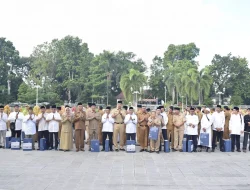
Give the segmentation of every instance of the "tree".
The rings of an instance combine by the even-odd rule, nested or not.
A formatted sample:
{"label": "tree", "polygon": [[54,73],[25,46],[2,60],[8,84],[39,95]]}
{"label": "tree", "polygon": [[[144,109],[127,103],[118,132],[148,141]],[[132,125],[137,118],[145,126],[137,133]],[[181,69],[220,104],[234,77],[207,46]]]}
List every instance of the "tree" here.
{"label": "tree", "polygon": [[146,85],[146,78],[144,74],[139,72],[138,70],[130,69],[129,73],[121,77],[120,86],[125,97],[128,102],[132,102],[133,98],[131,90],[132,88],[132,91],[136,91],[140,92],[140,89],[143,88],[144,85]]}
{"label": "tree", "polygon": [[[250,89],[245,87],[249,85],[250,85],[250,69],[249,69],[247,60],[244,58],[232,56],[230,52],[227,56],[215,55],[212,61],[212,65],[209,66],[209,72],[211,76],[213,79],[213,87],[217,89],[217,91],[223,91],[223,88],[227,89],[226,90],[224,94],[224,96],[240,96],[242,100],[249,98],[250,96]],[[215,97],[215,94],[211,94],[214,95]]]}

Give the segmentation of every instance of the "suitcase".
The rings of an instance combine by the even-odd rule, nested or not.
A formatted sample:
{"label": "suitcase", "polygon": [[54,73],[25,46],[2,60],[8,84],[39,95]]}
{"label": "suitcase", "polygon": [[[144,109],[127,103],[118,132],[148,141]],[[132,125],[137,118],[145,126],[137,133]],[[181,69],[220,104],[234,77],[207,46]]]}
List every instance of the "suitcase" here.
{"label": "suitcase", "polygon": [[129,153],[135,153],[136,152],[135,147],[136,142],[133,140],[127,140],[126,143],[126,152]]}
{"label": "suitcase", "polygon": [[183,152],[187,152],[186,147],[187,139],[185,138],[183,138],[182,145],[182,150]]}
{"label": "suitcase", "polygon": [[105,152],[109,152],[109,139],[106,139],[105,142]]}
{"label": "suitcase", "polygon": [[168,152],[166,153],[170,152],[169,145],[169,141],[168,140],[164,140],[164,152]]}
{"label": "suitcase", "polygon": [[209,146],[209,133],[200,133],[200,145],[203,146]]}
{"label": "suitcase", "polygon": [[231,152],[231,145],[232,147],[231,143],[231,139],[227,139],[223,140],[224,142],[224,151],[227,152]]}
{"label": "suitcase", "polygon": [[45,138],[41,138],[40,141],[40,148],[39,146],[40,151],[41,151],[47,150],[47,140]]}
{"label": "suitcase", "polygon": [[23,141],[23,146],[22,144],[23,151],[32,151],[32,139],[30,138],[24,138]]}
{"label": "suitcase", "polygon": [[156,140],[158,139],[159,128],[155,127],[151,127],[149,131],[149,139]]}
{"label": "suitcase", "polygon": [[19,138],[11,138],[11,150],[20,150],[20,145],[21,139]]}
{"label": "suitcase", "polygon": [[11,137],[6,137],[5,147],[6,149],[10,149],[11,147]]}
{"label": "suitcase", "polygon": [[91,141],[91,152],[100,152],[99,144],[99,140],[94,139],[92,140]]}
{"label": "suitcase", "polygon": [[193,150],[193,140],[188,140],[188,152],[192,152]]}

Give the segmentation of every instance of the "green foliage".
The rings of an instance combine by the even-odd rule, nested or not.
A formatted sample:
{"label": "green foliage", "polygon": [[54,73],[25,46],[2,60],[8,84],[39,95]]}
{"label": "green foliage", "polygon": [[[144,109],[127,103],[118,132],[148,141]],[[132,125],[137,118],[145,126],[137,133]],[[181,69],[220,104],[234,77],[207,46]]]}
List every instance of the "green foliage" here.
{"label": "green foliage", "polygon": [[230,103],[235,106],[242,105],[243,101],[244,100],[240,97],[242,96],[236,95],[235,95],[231,97],[231,99]]}

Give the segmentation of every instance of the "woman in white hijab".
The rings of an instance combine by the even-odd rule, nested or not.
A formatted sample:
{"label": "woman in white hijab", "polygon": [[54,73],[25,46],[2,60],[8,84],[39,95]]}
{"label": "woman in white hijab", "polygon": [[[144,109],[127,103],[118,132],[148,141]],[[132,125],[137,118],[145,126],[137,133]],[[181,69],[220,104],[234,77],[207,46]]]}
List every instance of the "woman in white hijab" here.
{"label": "woman in white hijab", "polygon": [[69,150],[73,149],[73,131],[72,127],[73,121],[74,120],[73,115],[69,107],[67,107],[66,106],[65,111],[62,116],[62,126],[60,142],[60,149],[65,151],[69,151]]}
{"label": "woman in white hijab", "polygon": [[[201,125],[200,134],[201,134],[198,141],[198,145],[201,145],[201,139],[200,139],[202,134],[205,133],[207,133],[209,136],[209,142],[207,147],[206,145],[206,152],[211,152],[212,142],[212,129],[213,117],[210,113],[210,109],[208,108],[207,107],[204,111],[204,113],[201,120]],[[204,146],[203,144],[202,146]]]}

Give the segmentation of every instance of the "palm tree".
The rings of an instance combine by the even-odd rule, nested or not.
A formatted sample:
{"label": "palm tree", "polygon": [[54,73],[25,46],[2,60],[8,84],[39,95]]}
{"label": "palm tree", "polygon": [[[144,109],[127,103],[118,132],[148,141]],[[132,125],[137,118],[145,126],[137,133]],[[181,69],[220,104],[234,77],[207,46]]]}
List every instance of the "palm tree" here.
{"label": "palm tree", "polygon": [[120,88],[121,88],[124,95],[127,101],[132,101],[133,99],[132,92],[131,94],[131,89],[133,89],[135,91],[140,91],[140,90],[146,83],[147,79],[145,75],[137,70],[131,69],[130,69],[128,74],[123,75],[121,78],[120,84]]}

